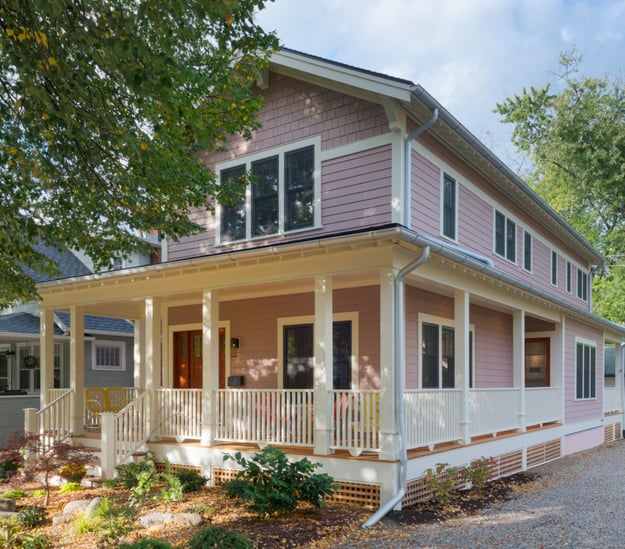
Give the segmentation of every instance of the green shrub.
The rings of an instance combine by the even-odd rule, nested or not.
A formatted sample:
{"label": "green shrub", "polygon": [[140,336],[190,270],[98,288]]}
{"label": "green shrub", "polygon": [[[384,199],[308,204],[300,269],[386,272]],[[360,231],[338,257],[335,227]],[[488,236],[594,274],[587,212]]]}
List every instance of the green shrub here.
{"label": "green shrub", "polygon": [[460,472],[457,467],[448,467],[448,463],[437,463],[435,470],[427,469],[424,479],[427,487],[431,490],[433,496],[440,504],[445,505],[456,488],[457,481],[459,477]]}
{"label": "green shrub", "polygon": [[59,492],[60,494],[82,490],[83,488],[80,483],[74,482],[69,482],[59,487]]}
{"label": "green shrub", "polygon": [[176,471],[175,476],[180,480],[182,487],[182,491],[186,493],[198,491],[206,485],[207,479],[195,470],[189,469],[190,470],[183,469]]}
{"label": "green shrub", "polygon": [[109,498],[103,498],[94,513],[88,517],[83,514],[79,514],[74,520],[72,524],[72,529],[79,534],[92,533],[96,534],[100,546],[107,546],[129,532],[134,528],[134,522],[136,515],[134,509],[128,506],[115,505]]}
{"label": "green shrub", "polygon": [[166,458],[165,463],[165,471],[158,476],[164,481],[165,485],[161,491],[161,499],[170,502],[180,502],[183,498],[183,491],[182,484],[179,478],[171,472],[170,462]]}
{"label": "green shrub", "polygon": [[31,496],[36,497],[45,496],[46,494],[46,490],[43,488],[39,489],[37,489],[32,491],[31,494]]}
{"label": "green shrub", "polygon": [[87,470],[82,464],[73,463],[69,463],[62,466],[59,470],[59,475],[70,482],[79,483],[83,479],[86,474]]}
{"label": "green shrub", "polygon": [[155,473],[155,467],[152,454],[148,453],[141,462],[137,463],[131,462],[127,464],[122,464],[115,467],[117,474],[115,481],[117,484],[121,484],[125,487],[129,489],[136,487],[139,483],[139,479],[142,474],[148,472]]}
{"label": "green shrub", "polygon": [[20,509],[16,516],[16,521],[22,528],[31,529],[43,523],[46,519],[47,513],[44,508],[35,506],[27,506]]}
{"label": "green shrub", "polygon": [[238,532],[232,531],[219,527],[210,527],[205,529],[198,531],[188,544],[188,549],[207,549],[211,548],[228,549],[253,549],[253,544],[242,534]]}
{"label": "green shrub", "polygon": [[268,446],[247,461],[238,451],[235,456],[225,455],[223,460],[234,459],[242,468],[235,479],[224,484],[227,494],[246,504],[250,509],[262,516],[281,515],[291,514],[299,502],[307,502],[317,507],[322,506],[324,496],[333,494],[335,487],[333,478],[326,474],[317,474],[313,471],[320,466],[305,458],[295,462],[290,462],[283,452],[274,447]]}
{"label": "green shrub", "polygon": [[3,497],[6,498],[12,499],[16,499],[16,500],[23,497],[27,497],[29,495],[23,490],[19,489],[15,489],[13,490],[9,490],[4,492]]}
{"label": "green shrub", "polygon": [[124,544],[120,545],[118,549],[173,549],[173,546],[169,543],[165,541],[156,539],[145,538],[130,544]]}
{"label": "green shrub", "polygon": [[6,478],[11,476],[17,472],[22,465],[22,461],[18,459],[7,459],[7,460],[0,462],[0,478]]}
{"label": "green shrub", "polygon": [[471,461],[469,465],[465,468],[463,476],[465,481],[470,483],[476,490],[481,491],[492,477],[491,468],[494,464],[494,459],[492,458],[486,459],[482,457],[482,458]]}
{"label": "green shrub", "polygon": [[2,521],[0,524],[0,548],[5,549],[46,549],[48,546],[48,542],[46,538],[42,536],[36,536],[23,533],[15,523]]}

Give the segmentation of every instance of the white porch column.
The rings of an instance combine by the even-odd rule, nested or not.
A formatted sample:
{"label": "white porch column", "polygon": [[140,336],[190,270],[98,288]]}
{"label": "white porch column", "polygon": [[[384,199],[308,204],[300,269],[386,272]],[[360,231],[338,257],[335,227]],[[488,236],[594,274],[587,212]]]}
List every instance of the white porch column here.
{"label": "white porch column", "polygon": [[315,276],[315,293],[314,342],[314,454],[326,455],[332,453],[330,449],[331,439],[331,416],[332,401],[329,391],[333,386],[333,285],[331,276]]}
{"label": "white porch column", "polygon": [[160,385],[161,363],[161,320],[160,316],[161,310],[160,304],[158,299],[151,297],[145,299],[145,387],[147,403],[146,431],[150,439],[153,436],[158,425],[159,411],[157,408],[156,391]]}
{"label": "white porch column", "polygon": [[210,446],[214,444],[217,436],[217,421],[218,409],[217,404],[218,398],[217,391],[219,385],[219,290],[208,290],[203,293],[202,338],[202,427],[201,444]]}
{"label": "white porch column", "polygon": [[[398,426],[396,420],[395,405],[403,405],[403,402],[395,403],[395,386],[397,373],[395,369],[396,362],[399,357],[395,356],[394,335],[396,330],[394,308],[395,294],[393,269],[389,267],[381,269],[380,276],[380,379],[382,392],[380,398],[380,460],[399,460],[399,439]],[[405,315],[405,306],[402,302],[402,315]],[[405,353],[403,347],[400,352]]]}
{"label": "white porch column", "polygon": [[470,326],[470,306],[469,293],[464,291],[456,290],[454,296],[455,319],[454,342],[455,366],[455,386],[462,389],[461,428],[463,442],[467,444],[471,442],[470,431],[470,352],[469,348]]}
{"label": "white porch column", "polygon": [[75,435],[81,434],[84,430],[84,373],[85,367],[84,360],[85,356],[84,343],[84,310],[73,304],[70,308],[70,387],[74,393],[70,406],[70,410],[71,432]]}
{"label": "white porch column", "polygon": [[42,408],[50,402],[49,390],[54,387],[54,311],[50,309],[41,309],[40,314],[40,408]]}
{"label": "white porch column", "polygon": [[144,319],[134,319],[133,353],[134,363],[133,376],[135,388],[143,388],[145,383],[145,363],[144,359],[145,355],[145,336],[144,331],[145,323]]}
{"label": "white porch column", "polygon": [[513,315],[513,374],[514,386],[519,390],[518,413],[518,421],[519,431],[526,432],[525,393],[525,312],[522,310],[516,310]]}

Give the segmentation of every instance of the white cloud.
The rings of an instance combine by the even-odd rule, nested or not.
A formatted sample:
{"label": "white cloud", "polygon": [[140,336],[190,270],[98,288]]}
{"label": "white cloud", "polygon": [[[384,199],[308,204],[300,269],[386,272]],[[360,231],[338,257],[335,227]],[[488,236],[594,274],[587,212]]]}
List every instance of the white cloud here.
{"label": "white cloud", "polygon": [[583,70],[597,74],[619,74],[622,70],[624,45],[625,0],[460,0],[438,0],[434,2],[418,0],[274,0],[259,14],[258,20],[266,30],[276,30],[283,44],[287,47],[356,66],[411,80],[422,85],[474,134],[505,157],[510,154],[510,128],[501,125],[492,110],[497,103],[528,86],[545,84],[557,68],[560,52],[575,47],[586,56]]}

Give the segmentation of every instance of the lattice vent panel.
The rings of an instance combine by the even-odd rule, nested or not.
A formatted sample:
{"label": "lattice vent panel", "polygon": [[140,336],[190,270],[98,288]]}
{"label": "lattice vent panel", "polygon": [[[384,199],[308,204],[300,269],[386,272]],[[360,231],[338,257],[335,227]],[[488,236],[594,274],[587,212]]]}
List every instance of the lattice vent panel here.
{"label": "lattice vent panel", "polygon": [[[171,464],[170,462],[169,467],[171,473],[174,474],[179,471],[184,470],[192,470],[197,472],[201,475],[201,470],[199,467],[195,466],[179,464]],[[167,467],[165,463],[155,462],[154,466],[156,471],[160,473],[165,472]]]}

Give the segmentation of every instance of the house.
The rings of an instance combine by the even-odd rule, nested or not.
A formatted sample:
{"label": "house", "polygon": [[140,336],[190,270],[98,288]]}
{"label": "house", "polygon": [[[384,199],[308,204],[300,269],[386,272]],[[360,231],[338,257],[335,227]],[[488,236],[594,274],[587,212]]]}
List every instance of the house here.
{"label": "house", "polygon": [[[24,427],[24,409],[40,407],[40,324],[39,303],[19,303],[13,307],[0,312],[0,416],[4,419],[0,425],[0,441],[5,441],[11,432]],[[134,386],[134,349],[133,345],[134,327],[128,320],[104,317],[86,316],[85,321],[85,340],[84,377],[86,386]],[[58,396],[68,389],[70,376],[69,371],[70,356],[69,341],[70,319],[68,314],[60,311],[53,318],[53,352],[54,360],[51,393]],[[39,243],[36,250],[53,260],[59,268],[59,278],[66,278],[86,275],[92,273],[74,253],[68,250],[58,250]],[[27,267],[23,267],[26,273],[37,282],[50,281],[49,275],[38,273]]]}
{"label": "house", "polygon": [[[342,484],[336,498],[388,508],[413,503],[424,496],[423,473],[440,462],[460,466],[480,457],[491,458],[494,476],[512,474],[622,436],[621,383],[605,409],[603,348],[612,346],[620,369],[625,329],[592,314],[592,273],[604,259],[423,88],[410,82],[289,50],[281,50],[255,85],[264,97],[260,128],[250,141],[233,138],[224,152],[203,157],[224,184],[248,171],[255,177],[239,204],[216,205],[215,213],[199,209],[192,216],[205,230],[163,247],[163,264],[41,283],[42,337],[42,380],[52,389],[54,314],[68,313],[73,326],[82,327],[88,315],[128,318],[134,322],[137,398],[120,412],[102,415],[102,468],[107,476],[137,448],[147,446],[158,459],[201,470],[217,483],[232,476],[222,457],[235,448],[252,453],[265,444],[278,445],[293,459],[306,455]],[[55,428],[78,437],[84,428],[83,329],[70,342],[70,423]],[[44,409],[27,415],[28,428],[35,431],[54,411],[49,395]]]}

